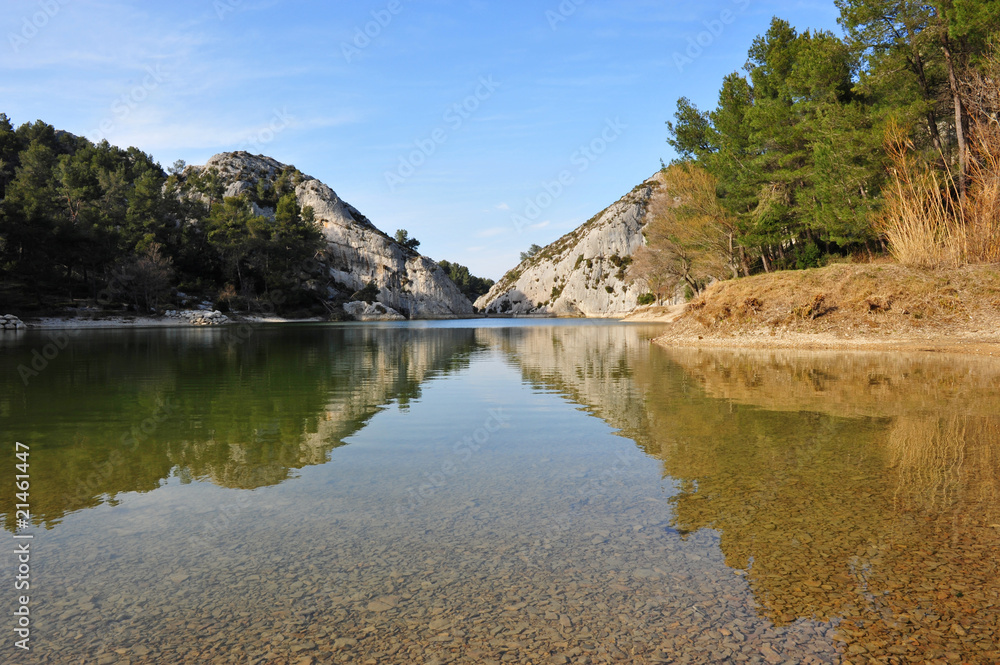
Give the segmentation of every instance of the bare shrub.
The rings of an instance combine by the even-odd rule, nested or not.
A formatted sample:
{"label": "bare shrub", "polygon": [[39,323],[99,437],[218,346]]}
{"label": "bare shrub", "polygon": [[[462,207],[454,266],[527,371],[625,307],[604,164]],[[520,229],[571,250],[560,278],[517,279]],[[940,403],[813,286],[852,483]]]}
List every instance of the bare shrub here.
{"label": "bare shrub", "polygon": [[120,264],[111,272],[111,291],[119,298],[135,306],[137,311],[154,311],[158,308],[160,300],[168,294],[173,276],[172,259],[161,254],[161,246],[154,242],[144,254],[132,258]]}

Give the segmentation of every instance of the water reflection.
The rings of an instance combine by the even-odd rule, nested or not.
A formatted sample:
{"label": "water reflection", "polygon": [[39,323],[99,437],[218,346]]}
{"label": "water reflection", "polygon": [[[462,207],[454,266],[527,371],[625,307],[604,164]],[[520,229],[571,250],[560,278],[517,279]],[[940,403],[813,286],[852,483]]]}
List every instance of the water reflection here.
{"label": "water reflection", "polygon": [[[779,352],[670,350],[636,371],[636,381],[647,394],[647,408],[657,424],[642,443],[663,461],[665,473],[682,482],[686,490],[676,498],[676,525],[686,531],[707,527],[718,529],[728,565],[746,570],[761,610],[778,624],[809,616],[839,620],[848,657],[885,658],[919,654],[930,660],[956,653],[975,662],[991,662],[996,654],[998,580],[997,560],[1000,508],[1000,366],[977,359],[910,357],[893,354],[828,354]],[[684,371],[671,373],[672,364]]]}
{"label": "water reflection", "polygon": [[[247,489],[280,483],[303,466],[325,463],[330,452],[392,402],[404,409],[421,395],[421,385],[429,379],[465,368],[478,346],[472,329],[439,330],[361,327],[332,328],[305,327],[288,330],[263,329],[238,343],[224,330],[93,331],[75,336],[65,350],[25,386],[16,367],[31,362],[33,350],[49,342],[46,335],[24,336],[0,358],[0,424],[31,444],[34,524],[51,526],[68,512],[111,502],[124,492],[151,492],[174,474],[184,482],[206,479],[224,487]],[[0,465],[0,485],[13,486],[12,465]],[[9,531],[13,525],[13,512],[5,509],[2,522]]]}
{"label": "water reflection", "polygon": [[[875,354],[670,350],[649,347],[657,328],[582,325],[491,327],[265,327],[241,345],[212,330],[91,333],[78,338],[25,388],[16,371],[40,338],[22,337],[0,350],[0,426],[32,444],[32,500],[37,523],[55,531],[47,572],[50,583],[70,591],[39,612],[52,642],[79,661],[124,646],[133,663],[196,656],[199,631],[240,632],[249,658],[294,660],[294,645],[312,644],[322,662],[385,662],[534,660],[670,662],[997,662],[1000,523],[1000,365],[977,359]],[[510,421],[473,448],[453,445],[482,429],[498,407]],[[76,637],[84,615],[95,636],[114,617],[114,637]],[[238,513],[220,521],[212,514],[229,497],[241,496]],[[211,657],[227,658],[236,648],[222,641],[211,645]],[[150,594],[127,591],[150,578],[159,584]],[[12,469],[0,465],[0,486],[12,484]],[[148,635],[152,652],[129,650]],[[190,533],[208,543],[192,550]]]}

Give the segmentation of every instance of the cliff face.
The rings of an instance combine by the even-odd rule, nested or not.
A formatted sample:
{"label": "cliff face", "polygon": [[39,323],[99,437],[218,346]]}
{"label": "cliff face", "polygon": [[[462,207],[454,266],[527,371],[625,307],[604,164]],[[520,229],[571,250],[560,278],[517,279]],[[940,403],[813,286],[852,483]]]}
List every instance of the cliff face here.
{"label": "cliff face", "polygon": [[[311,206],[326,238],[329,275],[341,297],[348,296],[373,282],[379,287],[378,301],[413,318],[433,318],[472,315],[473,306],[435,262],[398,243],[379,229],[355,208],[341,199],[330,187],[316,179],[294,171],[293,180],[299,206]],[[258,181],[263,179],[273,185],[282,173],[291,168],[269,157],[251,155],[245,152],[216,154],[203,166],[188,167],[182,176],[211,169],[218,171],[225,187],[225,197],[256,191]],[[274,209],[254,207],[257,214],[274,217]]]}
{"label": "cliff face", "polygon": [[549,314],[569,316],[604,317],[624,316],[636,308],[638,297],[648,289],[628,283],[625,274],[633,253],[643,244],[642,229],[646,222],[646,210],[652,197],[668,195],[659,172],[580,227],[551,244],[504,275],[490,291],[476,301],[475,306],[488,313]]}

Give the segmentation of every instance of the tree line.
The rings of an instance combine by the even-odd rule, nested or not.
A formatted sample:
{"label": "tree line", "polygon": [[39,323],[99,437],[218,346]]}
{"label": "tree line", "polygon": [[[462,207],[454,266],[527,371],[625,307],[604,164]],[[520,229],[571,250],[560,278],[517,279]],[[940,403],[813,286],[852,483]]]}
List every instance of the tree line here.
{"label": "tree line", "polygon": [[[689,292],[700,290],[709,279],[733,278],[771,270],[815,267],[842,256],[869,257],[895,249],[887,231],[898,219],[898,201],[887,200],[901,185],[900,156],[921,163],[938,182],[944,210],[965,225],[972,218],[962,213],[971,194],[983,195],[983,165],[992,155],[990,133],[997,124],[999,72],[995,40],[1000,32],[1000,3],[981,0],[836,0],[843,35],[811,30],[800,32],[784,20],[774,17],[767,32],[752,41],[744,68],[723,78],[715,109],[703,110],[682,96],[668,126],[669,142],[679,157],[664,169],[666,186],[680,201],[660,205],[646,231],[647,246],[639,251],[631,272],[661,298],[684,282]],[[918,208],[927,202],[915,199],[909,202]],[[931,233],[925,242],[938,242]]]}
{"label": "tree line", "polygon": [[[305,176],[289,166],[273,180],[259,179],[256,188],[235,197],[225,197],[226,184],[216,169],[188,169],[179,161],[166,171],[149,155],[136,148],[121,149],[104,141],[98,143],[58,130],[42,121],[24,123],[15,129],[7,115],[0,113],[0,302],[4,311],[49,311],[75,305],[129,306],[140,312],[154,312],[178,301],[178,291],[194,299],[209,299],[222,310],[276,309],[282,313],[303,316],[327,313],[330,286],[350,297],[350,289],[330,283],[325,267],[325,243],[311,207],[300,207],[294,190]],[[470,298],[488,290],[487,281],[471,276],[466,267],[442,261],[441,266]],[[399,230],[399,243],[414,251],[420,243]]]}
{"label": "tree line", "polygon": [[[263,181],[256,191],[240,197],[224,198],[225,185],[216,171],[189,172],[186,178],[177,167],[169,175],[147,154],[135,148],[122,149],[103,141],[97,144],[59,130],[41,121],[23,124],[15,130],[6,114],[0,114],[0,271],[4,300],[13,307],[55,307],[100,299],[105,304],[130,304],[142,311],[155,310],[176,290],[214,300],[226,307],[246,306],[269,291],[281,288],[283,308],[314,307],[317,298],[307,288],[308,277],[297,268],[322,252],[322,235],[310,208],[299,207],[294,192],[295,179],[302,176],[290,168],[273,186]],[[253,203],[275,210],[273,218],[254,213]]]}

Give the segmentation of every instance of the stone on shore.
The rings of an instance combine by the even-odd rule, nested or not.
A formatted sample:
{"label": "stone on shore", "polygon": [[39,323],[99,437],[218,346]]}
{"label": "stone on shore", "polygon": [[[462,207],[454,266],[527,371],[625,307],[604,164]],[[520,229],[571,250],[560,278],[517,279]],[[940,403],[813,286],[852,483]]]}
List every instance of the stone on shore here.
{"label": "stone on shore", "polygon": [[377,302],[373,303],[359,302],[349,302],[343,306],[346,313],[358,321],[392,321],[405,320],[404,316],[392,308]]}
{"label": "stone on shore", "polygon": [[24,330],[27,326],[16,316],[8,314],[0,316],[0,330],[5,331],[13,331]]}

